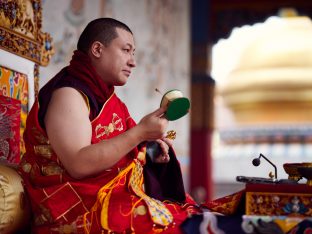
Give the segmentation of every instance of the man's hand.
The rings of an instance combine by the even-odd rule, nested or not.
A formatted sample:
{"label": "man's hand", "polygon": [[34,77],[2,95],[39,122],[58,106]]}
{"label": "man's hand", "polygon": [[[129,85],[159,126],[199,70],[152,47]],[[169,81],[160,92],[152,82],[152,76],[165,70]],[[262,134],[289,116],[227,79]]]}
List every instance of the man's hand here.
{"label": "man's hand", "polygon": [[154,160],[155,163],[168,163],[170,160],[169,152],[169,148],[172,147],[172,140],[165,138],[161,139],[156,140],[156,141],[159,145],[161,149],[161,154],[156,156]]}
{"label": "man's hand", "polygon": [[165,132],[168,125],[168,121],[164,116],[165,108],[160,108],[155,111],[149,114],[142,118],[138,125],[141,129],[142,136],[142,141],[151,141],[164,138]]}

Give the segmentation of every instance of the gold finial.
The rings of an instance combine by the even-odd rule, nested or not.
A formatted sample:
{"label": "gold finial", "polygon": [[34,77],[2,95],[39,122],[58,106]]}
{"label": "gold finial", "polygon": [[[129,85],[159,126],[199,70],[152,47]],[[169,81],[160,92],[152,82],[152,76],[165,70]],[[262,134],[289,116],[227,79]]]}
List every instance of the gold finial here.
{"label": "gold finial", "polygon": [[174,140],[176,137],[176,131],[172,130],[170,130],[169,132],[168,130],[166,137],[164,137],[172,140]]}
{"label": "gold finial", "polygon": [[281,8],[278,13],[278,14],[281,18],[294,17],[298,16],[298,13],[296,9],[294,8]]}

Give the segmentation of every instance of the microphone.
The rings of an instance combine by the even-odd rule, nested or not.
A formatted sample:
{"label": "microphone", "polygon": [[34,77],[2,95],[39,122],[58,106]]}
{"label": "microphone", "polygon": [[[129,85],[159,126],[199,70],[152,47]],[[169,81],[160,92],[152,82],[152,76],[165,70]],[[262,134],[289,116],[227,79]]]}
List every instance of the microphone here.
{"label": "microphone", "polygon": [[252,164],[255,166],[259,166],[260,164],[260,158],[262,157],[274,167],[275,171],[275,178],[277,181],[277,167],[267,158],[266,158],[261,152],[259,157],[252,160]]}
{"label": "microphone", "polygon": [[258,158],[254,158],[252,162],[253,165],[255,166],[259,166],[260,164],[260,159]]}

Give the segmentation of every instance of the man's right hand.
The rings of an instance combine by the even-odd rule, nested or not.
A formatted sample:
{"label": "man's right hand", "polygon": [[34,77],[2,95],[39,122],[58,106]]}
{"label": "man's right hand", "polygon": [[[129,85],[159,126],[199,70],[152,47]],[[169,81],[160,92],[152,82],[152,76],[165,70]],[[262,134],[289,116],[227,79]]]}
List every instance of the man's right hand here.
{"label": "man's right hand", "polygon": [[165,136],[165,132],[167,128],[168,124],[168,121],[164,116],[166,109],[162,107],[160,107],[160,108],[142,118],[140,122],[138,123],[138,127],[141,127],[142,131],[142,136],[141,136],[143,141],[150,141],[154,140],[161,139]]}

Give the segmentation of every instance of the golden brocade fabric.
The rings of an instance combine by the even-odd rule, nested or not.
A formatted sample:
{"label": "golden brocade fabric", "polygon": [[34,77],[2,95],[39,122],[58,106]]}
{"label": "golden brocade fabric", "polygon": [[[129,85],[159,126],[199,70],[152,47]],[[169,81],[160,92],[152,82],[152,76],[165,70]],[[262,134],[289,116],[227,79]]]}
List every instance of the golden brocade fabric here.
{"label": "golden brocade fabric", "polygon": [[20,176],[17,172],[14,167],[8,166],[9,165],[0,164],[0,205],[1,203],[0,217],[1,221],[0,226],[0,233],[16,233],[16,230],[23,230],[26,223],[30,221],[30,208],[22,184],[22,180]]}

